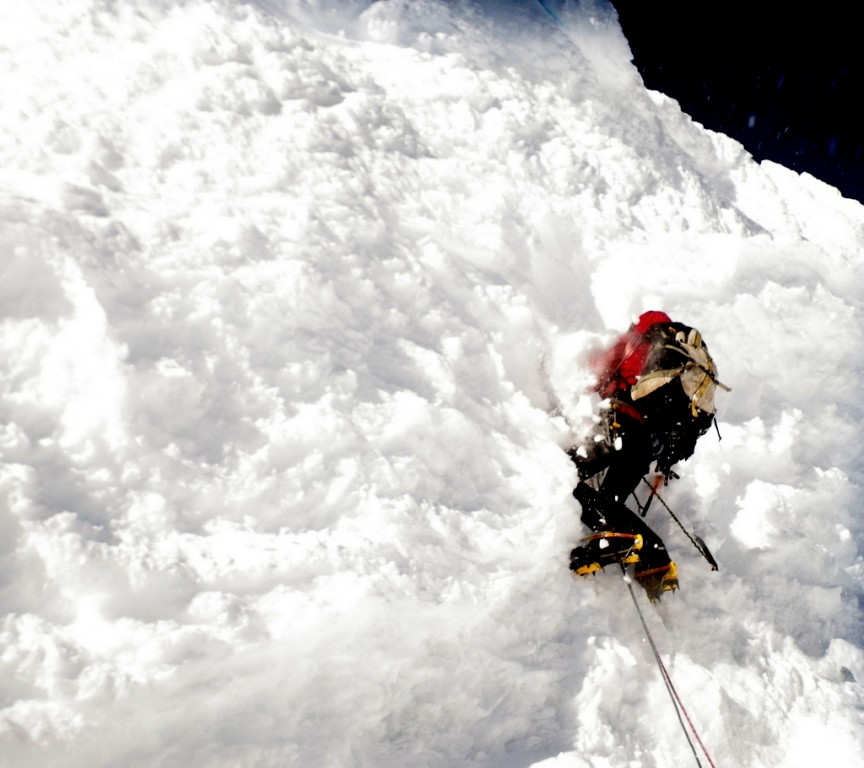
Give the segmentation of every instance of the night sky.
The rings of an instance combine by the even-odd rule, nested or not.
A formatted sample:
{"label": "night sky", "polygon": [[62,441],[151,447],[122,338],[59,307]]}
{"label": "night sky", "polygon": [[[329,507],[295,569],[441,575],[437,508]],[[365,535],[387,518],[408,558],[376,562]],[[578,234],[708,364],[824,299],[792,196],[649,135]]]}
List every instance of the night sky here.
{"label": "night sky", "polygon": [[844,196],[864,202],[864,42],[853,4],[828,3],[804,5],[763,3],[612,0],[631,48],[636,65],[647,87],[664,93],[678,101],[684,111],[705,126],[740,141],[756,160],[770,159],[798,172],[806,172],[839,189]]}

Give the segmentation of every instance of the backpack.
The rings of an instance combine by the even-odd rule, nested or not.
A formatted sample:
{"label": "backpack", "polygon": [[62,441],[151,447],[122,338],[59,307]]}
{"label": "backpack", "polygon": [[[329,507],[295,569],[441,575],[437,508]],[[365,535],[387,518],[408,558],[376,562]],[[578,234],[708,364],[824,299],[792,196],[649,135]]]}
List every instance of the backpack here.
{"label": "backpack", "polygon": [[725,391],[732,391],[717,379],[717,369],[700,334],[697,330],[679,323],[656,324],[648,332],[646,341],[651,347],[645,359],[645,364],[637,382],[630,389],[631,399],[635,402],[678,379],[689,402],[691,414],[695,420],[701,413],[716,414],[714,398],[718,386]]}
{"label": "backpack", "polygon": [[658,471],[667,471],[678,461],[685,460],[693,454],[697,440],[708,430],[714,421],[716,410],[714,400],[717,387],[729,392],[729,387],[718,381],[716,368],[699,331],[679,323],[664,323],[653,326],[645,335],[645,342],[651,344],[642,372],[629,391],[630,399],[643,416],[645,424],[651,432],[654,456],[657,460]]}

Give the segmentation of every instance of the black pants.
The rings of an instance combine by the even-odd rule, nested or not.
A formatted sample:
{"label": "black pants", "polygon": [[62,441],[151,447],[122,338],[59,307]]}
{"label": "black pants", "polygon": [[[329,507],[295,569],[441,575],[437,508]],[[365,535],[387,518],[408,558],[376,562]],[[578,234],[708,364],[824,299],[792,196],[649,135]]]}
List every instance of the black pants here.
{"label": "black pants", "polygon": [[603,494],[613,500],[623,503],[636,488],[643,477],[648,473],[653,456],[652,437],[648,429],[640,422],[631,417],[618,415],[620,425],[616,432],[616,437],[620,439],[621,445],[617,450],[606,441],[594,442],[582,448],[587,449],[587,456],[581,456],[571,452],[571,457],[577,465],[581,479],[587,479],[607,470],[599,489]]}
{"label": "black pants", "polygon": [[592,453],[585,458],[573,457],[579,468],[580,476],[586,479],[607,470],[598,492],[583,482],[579,483],[573,493],[582,508],[581,520],[592,532],[611,531],[626,533],[641,534],[644,542],[636,572],[668,565],[670,561],[663,541],[640,517],[625,506],[625,502],[649,470],[653,455],[651,434],[643,424],[621,415],[620,450],[616,450],[605,443],[596,443],[591,446]]}

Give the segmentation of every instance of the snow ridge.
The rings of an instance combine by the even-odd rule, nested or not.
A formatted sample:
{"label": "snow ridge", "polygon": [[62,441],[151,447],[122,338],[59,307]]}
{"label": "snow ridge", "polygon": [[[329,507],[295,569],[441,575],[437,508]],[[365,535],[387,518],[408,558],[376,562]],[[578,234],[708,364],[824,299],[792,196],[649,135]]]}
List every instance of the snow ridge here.
{"label": "snow ridge", "polygon": [[696,125],[672,101],[643,87],[610,4],[561,4],[559,28],[536,2],[261,0],[254,2],[74,2],[17,6],[0,34],[0,67],[10,81],[0,108],[0,610],[0,746],[8,766],[478,766],[566,768],[687,764],[691,757],[620,577],[572,580],[566,554],[582,534],[565,447],[588,429],[592,411],[586,357],[644,309],[662,309],[701,330],[732,393],[719,398],[721,440],[708,434],[664,498],[716,554],[721,570],[714,574],[657,504],[648,515],[680,566],[681,590],[647,613],[667,666],[717,764],[791,768],[819,761],[860,767],[864,676],[859,446],[864,209],[816,180],[749,157],[739,144]]}

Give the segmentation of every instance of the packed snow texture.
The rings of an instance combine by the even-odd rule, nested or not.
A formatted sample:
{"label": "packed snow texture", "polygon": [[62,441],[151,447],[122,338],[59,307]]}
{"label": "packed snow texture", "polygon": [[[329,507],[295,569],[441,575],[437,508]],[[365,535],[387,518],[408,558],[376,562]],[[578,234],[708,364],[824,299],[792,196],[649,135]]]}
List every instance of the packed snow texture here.
{"label": "packed snow texture", "polygon": [[577,476],[564,451],[591,427],[588,357],[648,308],[700,328],[731,394],[719,394],[719,432],[706,435],[662,497],[720,562],[714,573],[659,503],[647,515],[679,565],[681,589],[654,608],[638,593],[657,646],[702,741],[718,767],[864,766],[861,403],[864,209],[817,180],[750,157],[739,144],[692,122],[671,99],[644,89],[611,6],[599,0],[561,7],[559,26],[537,1],[151,0],[5,1],[0,31],[0,490],[0,754],[8,768],[339,767],[649,768],[694,762],[621,575],[571,578],[566,557],[583,532],[572,490]]}

